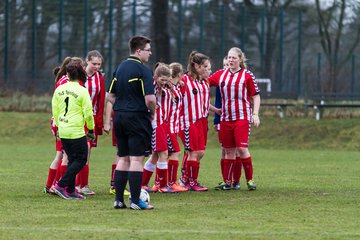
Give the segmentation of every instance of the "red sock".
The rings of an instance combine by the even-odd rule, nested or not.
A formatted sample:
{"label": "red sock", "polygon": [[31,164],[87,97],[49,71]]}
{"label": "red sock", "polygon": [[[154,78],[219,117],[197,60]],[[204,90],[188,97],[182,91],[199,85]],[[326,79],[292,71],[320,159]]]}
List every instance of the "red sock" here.
{"label": "red sock", "polygon": [[231,185],[233,173],[233,170],[235,161],[232,159],[224,159],[224,166],[223,179],[226,184]]}
{"label": "red sock", "polygon": [[187,163],[189,155],[189,152],[186,152],[183,157],[182,162],[182,175],[181,177],[184,182],[186,182],[188,177],[188,175],[186,175]]}
{"label": "red sock", "polygon": [[249,157],[245,159],[242,159],[242,166],[243,164],[246,180],[247,181],[252,180],[253,178],[253,172],[252,159],[253,158]]}
{"label": "red sock", "polygon": [[149,182],[152,176],[153,172],[150,171],[144,168],[143,170],[142,181],[142,186],[148,185]]}
{"label": "red sock", "polygon": [[238,157],[237,156],[234,164],[233,179],[234,184],[235,183],[239,183],[240,182],[242,166],[242,162],[240,158]]}
{"label": "red sock", "polygon": [[80,171],[77,175],[76,177],[75,184],[76,186],[80,186],[81,184],[81,176],[80,178],[81,174],[81,169]]}
{"label": "red sock", "polygon": [[54,184],[59,181],[60,177],[61,170],[61,166],[62,160],[60,160],[57,166],[55,179],[54,180],[53,184]]}
{"label": "red sock", "polygon": [[189,179],[189,181],[190,185],[194,184],[197,180],[199,172],[199,167],[200,163],[198,161],[194,160],[189,160],[188,159],[186,167],[187,165],[186,173]]}
{"label": "red sock", "polygon": [[168,179],[169,185],[171,185],[175,183],[177,179],[178,164],[179,164],[177,160],[169,160],[168,163]]}
{"label": "red sock", "polygon": [[59,175],[60,178],[63,177],[67,169],[67,165],[61,165],[60,168],[60,177]]}
{"label": "red sock", "polygon": [[224,176],[224,161],[223,157],[220,161],[220,164],[222,176]]}
{"label": "red sock", "polygon": [[48,177],[46,183],[46,187],[49,188],[51,187],[53,183],[57,173],[57,170],[55,169],[49,168]]}
{"label": "red sock", "polygon": [[81,188],[87,185],[88,185],[89,173],[89,165],[87,164],[83,167],[82,171],[83,171],[81,178],[82,176],[81,181],[81,185],[80,183]]}
{"label": "red sock", "polygon": [[116,168],[117,164],[112,164],[111,179],[111,186],[113,186],[114,180],[114,172]]}
{"label": "red sock", "polygon": [[167,173],[168,169],[159,169],[157,166],[156,171],[156,177],[158,184],[156,184],[160,186],[160,188],[161,188],[166,186],[167,184]]}

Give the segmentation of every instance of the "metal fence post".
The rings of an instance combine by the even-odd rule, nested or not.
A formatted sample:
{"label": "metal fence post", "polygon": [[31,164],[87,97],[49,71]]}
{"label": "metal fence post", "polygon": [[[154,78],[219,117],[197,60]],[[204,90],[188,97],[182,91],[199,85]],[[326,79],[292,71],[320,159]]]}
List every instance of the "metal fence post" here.
{"label": "metal fence post", "polygon": [[224,54],[225,49],[224,45],[225,35],[225,18],[224,20],[225,9],[224,4],[221,0],[220,5],[220,47],[219,52],[220,50],[220,56],[223,56]]}
{"label": "metal fence post", "polygon": [[301,85],[302,62],[302,54],[301,50],[302,46],[302,13],[303,12],[299,11],[298,20],[298,48],[297,53],[298,57],[297,61],[298,61],[297,73],[298,77],[297,89],[297,93],[299,96],[302,92]]}
{"label": "metal fence post", "polygon": [[4,26],[5,24],[4,44],[4,79],[5,85],[7,82],[9,73],[8,60],[8,53],[9,35],[9,0],[5,0],[5,21]]}
{"label": "metal fence post", "polygon": [[59,25],[58,23],[59,27],[58,44],[58,62],[61,63],[63,58],[62,59],[63,41],[63,27],[64,9],[64,0],[60,0],[59,3]]}
{"label": "metal fence post", "polygon": [[109,73],[107,77],[108,80],[111,80],[112,76],[112,43],[113,25],[113,0],[109,0],[109,40],[108,45],[109,43],[108,52],[108,73]]}
{"label": "metal fence post", "polygon": [[279,71],[278,90],[281,91],[282,91],[283,87],[282,85],[283,77],[283,55],[284,31],[283,27],[284,21],[284,14],[283,9],[281,9],[279,15],[279,30],[280,28],[279,37]]}
{"label": "metal fence post", "polygon": [[351,77],[352,75],[351,82],[351,93],[354,93],[355,89],[354,91],[355,85],[355,56],[353,53],[351,61]]}
{"label": "metal fence post", "polygon": [[32,79],[35,79],[36,75],[36,0],[33,0],[32,3],[32,54],[31,56],[32,60],[32,64],[31,73]]}
{"label": "metal fence post", "polygon": [[88,0],[84,0],[83,12],[84,18],[84,40],[83,38],[84,44],[83,42],[84,48],[84,58],[87,54],[88,50]]}
{"label": "metal fence post", "polygon": [[178,60],[181,64],[182,62],[182,41],[183,23],[183,13],[182,0],[179,0],[178,3],[178,26],[177,43],[177,50]]}
{"label": "metal fence post", "polygon": [[133,0],[132,16],[132,32],[133,36],[136,35],[136,4],[137,6],[136,0]]}
{"label": "metal fence post", "polygon": [[200,11],[199,18],[199,26],[200,30],[199,35],[200,39],[199,44],[199,51],[201,51],[201,53],[204,49],[204,0],[201,0],[200,3],[200,8],[199,13]]}

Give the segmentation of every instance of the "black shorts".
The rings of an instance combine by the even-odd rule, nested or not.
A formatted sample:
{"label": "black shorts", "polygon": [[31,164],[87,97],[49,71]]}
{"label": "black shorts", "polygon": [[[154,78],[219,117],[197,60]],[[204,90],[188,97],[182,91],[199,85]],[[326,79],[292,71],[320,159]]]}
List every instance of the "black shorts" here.
{"label": "black shorts", "polygon": [[117,144],[119,157],[130,156],[145,156],[151,154],[151,147],[152,127],[149,113],[141,112],[122,112],[114,111],[114,128]]}

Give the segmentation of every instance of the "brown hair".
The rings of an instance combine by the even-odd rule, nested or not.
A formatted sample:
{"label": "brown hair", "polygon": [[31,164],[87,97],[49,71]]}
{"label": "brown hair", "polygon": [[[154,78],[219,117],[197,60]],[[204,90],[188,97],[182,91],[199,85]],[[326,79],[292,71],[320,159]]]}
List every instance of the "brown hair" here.
{"label": "brown hair", "polygon": [[97,57],[101,59],[102,63],[103,62],[103,58],[100,52],[96,50],[91,50],[93,51],[90,51],[87,53],[86,60],[91,61],[91,60],[93,57]]}
{"label": "brown hair", "polygon": [[69,56],[65,58],[60,66],[59,70],[57,72],[55,79],[55,83],[64,75],[66,74],[66,69],[65,69],[67,64],[71,61],[71,57]]}
{"label": "brown hair", "polygon": [[151,44],[151,40],[148,38],[144,36],[133,36],[129,41],[129,46],[130,54],[134,54],[138,49],[144,49],[147,43]]}
{"label": "brown hair", "polygon": [[85,82],[86,80],[86,73],[83,66],[83,62],[81,58],[76,57],[72,57],[70,63],[66,65],[66,73],[68,74],[70,82],[71,81],[78,80],[82,82]]}
{"label": "brown hair", "polygon": [[177,77],[179,73],[183,73],[184,72],[183,67],[180,63],[176,62],[175,62],[173,63],[172,63],[169,65],[171,70],[171,77],[173,78]]}
{"label": "brown hair", "polygon": [[247,67],[247,64],[246,63],[247,59],[245,55],[240,48],[234,47],[232,47],[229,51],[233,50],[233,51],[237,52],[240,59],[240,67],[244,69],[248,68]]}
{"label": "brown hair", "polygon": [[200,77],[195,68],[195,64],[202,65],[207,60],[209,60],[209,57],[204,54],[200,53],[196,51],[192,51],[189,56],[188,64],[187,69],[192,79],[199,79]]}

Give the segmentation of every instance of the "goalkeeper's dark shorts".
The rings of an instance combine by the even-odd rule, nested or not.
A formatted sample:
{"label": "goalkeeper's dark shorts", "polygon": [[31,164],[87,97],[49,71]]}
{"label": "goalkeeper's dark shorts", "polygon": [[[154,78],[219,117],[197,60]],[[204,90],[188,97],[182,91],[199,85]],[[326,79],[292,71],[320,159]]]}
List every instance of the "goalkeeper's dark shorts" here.
{"label": "goalkeeper's dark shorts", "polygon": [[151,145],[152,129],[150,117],[149,113],[141,112],[122,112],[114,111],[114,128],[116,139],[119,157],[130,156],[148,156],[151,152]]}

